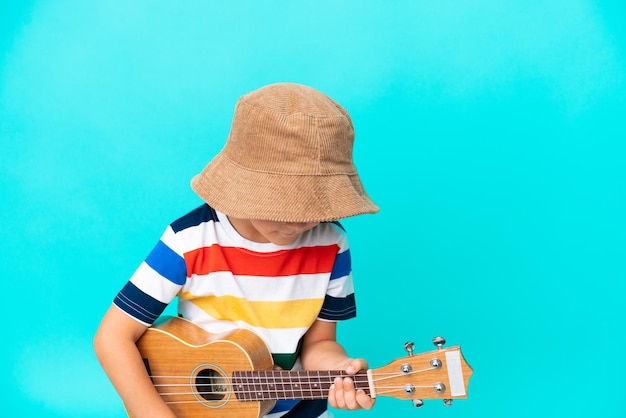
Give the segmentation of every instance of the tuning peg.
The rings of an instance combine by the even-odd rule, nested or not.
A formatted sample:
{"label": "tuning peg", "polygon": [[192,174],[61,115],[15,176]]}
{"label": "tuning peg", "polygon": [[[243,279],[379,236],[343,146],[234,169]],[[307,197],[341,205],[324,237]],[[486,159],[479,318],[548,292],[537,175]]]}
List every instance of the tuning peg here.
{"label": "tuning peg", "polygon": [[420,399],[414,399],[412,402],[413,406],[417,408],[421,408],[424,404],[424,402]]}
{"label": "tuning peg", "polygon": [[412,342],[406,342],[404,346],[404,347],[410,357],[411,356],[413,355],[414,347],[414,343]]}
{"label": "tuning peg", "polygon": [[434,387],[435,392],[441,394],[445,392],[446,391],[446,387],[443,383],[439,382],[435,384]]}
{"label": "tuning peg", "polygon": [[447,406],[452,406],[453,402],[453,400],[451,399],[444,399],[444,405]]}
{"label": "tuning peg", "polygon": [[446,342],[445,338],[439,336],[434,338],[433,337],[432,343],[438,347],[438,349],[442,349],[443,346]]}

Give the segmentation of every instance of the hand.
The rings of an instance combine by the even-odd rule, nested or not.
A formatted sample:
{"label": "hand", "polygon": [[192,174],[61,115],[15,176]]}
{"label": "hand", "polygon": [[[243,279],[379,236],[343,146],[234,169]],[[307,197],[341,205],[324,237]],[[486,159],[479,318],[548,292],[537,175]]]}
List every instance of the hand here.
{"label": "hand", "polygon": [[[336,377],[330,388],[328,400],[331,406],[336,409],[346,409],[350,410],[363,409],[369,410],[373,407],[375,400],[370,397],[361,389],[355,390],[354,382],[352,378],[348,377]],[[359,371],[368,369],[367,362],[363,359],[351,359],[347,364],[345,369],[346,373],[353,375]]]}

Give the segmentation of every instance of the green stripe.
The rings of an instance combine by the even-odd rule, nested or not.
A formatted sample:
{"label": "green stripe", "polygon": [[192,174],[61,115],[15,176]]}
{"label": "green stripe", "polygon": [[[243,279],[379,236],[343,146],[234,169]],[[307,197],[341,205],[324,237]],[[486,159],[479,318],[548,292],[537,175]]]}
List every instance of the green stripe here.
{"label": "green stripe", "polygon": [[295,353],[272,353],[273,360],[275,365],[278,366],[284,370],[291,370],[296,361],[300,354],[302,346],[303,338],[301,338],[298,343]]}

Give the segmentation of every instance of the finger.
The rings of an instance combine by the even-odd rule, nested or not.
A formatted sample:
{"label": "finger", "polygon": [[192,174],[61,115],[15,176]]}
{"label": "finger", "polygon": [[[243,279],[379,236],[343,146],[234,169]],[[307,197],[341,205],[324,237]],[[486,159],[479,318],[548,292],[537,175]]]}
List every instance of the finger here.
{"label": "finger", "polygon": [[367,361],[364,359],[360,358],[358,359],[354,359],[349,362],[345,369],[348,374],[355,374],[360,371],[363,370],[367,370],[368,366]]}
{"label": "finger", "polygon": [[[329,404],[334,408],[338,408],[336,400],[336,384],[334,383],[329,387],[328,400]],[[335,379],[335,383],[336,381],[338,379]]]}
{"label": "finger", "polygon": [[354,384],[353,379],[349,378],[344,378],[342,384],[343,382],[343,397],[344,397],[343,401],[345,405],[345,409],[353,410],[361,408],[356,398],[356,393]]}
{"label": "finger", "polygon": [[335,405],[333,407],[340,409],[345,409],[344,388],[342,379],[340,377],[336,377],[333,384],[334,388],[334,401]]}
{"label": "finger", "polygon": [[356,398],[357,402],[360,407],[360,408],[368,410],[372,408],[374,406],[375,400],[369,396],[362,390],[358,390],[356,393]]}

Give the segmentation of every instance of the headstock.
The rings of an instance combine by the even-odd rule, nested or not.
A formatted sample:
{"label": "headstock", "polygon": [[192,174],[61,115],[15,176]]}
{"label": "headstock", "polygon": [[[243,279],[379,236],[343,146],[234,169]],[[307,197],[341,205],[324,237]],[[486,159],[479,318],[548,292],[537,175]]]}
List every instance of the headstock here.
{"label": "headstock", "polygon": [[419,407],[423,405],[423,400],[434,399],[442,399],[446,406],[452,405],[452,399],[463,399],[467,397],[469,379],[474,372],[462,356],[460,347],[456,346],[444,348],[445,340],[441,337],[435,337],[432,342],[439,348],[435,350],[419,354],[413,354],[414,343],[408,341],[404,346],[409,356],[395,360],[383,367],[368,371],[372,396],[388,396],[400,399],[412,400],[414,406]]}

